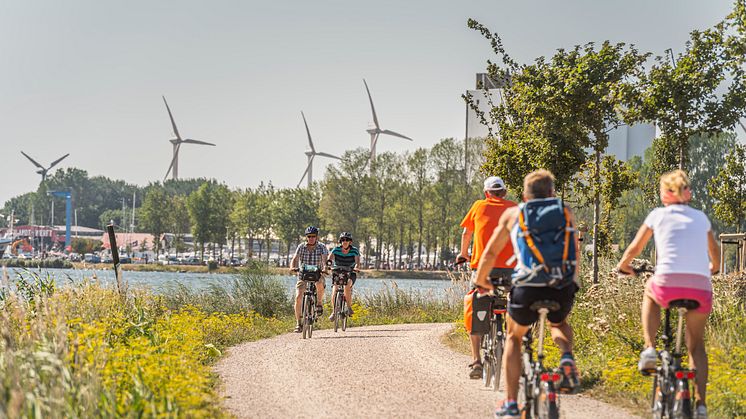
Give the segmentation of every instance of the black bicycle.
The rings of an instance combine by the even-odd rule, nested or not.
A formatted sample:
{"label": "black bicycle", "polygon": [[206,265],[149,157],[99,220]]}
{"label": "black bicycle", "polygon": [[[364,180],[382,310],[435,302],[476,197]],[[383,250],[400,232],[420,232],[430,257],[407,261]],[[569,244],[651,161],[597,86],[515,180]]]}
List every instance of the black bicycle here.
{"label": "black bicycle", "polygon": [[502,368],[502,362],[505,339],[505,317],[507,310],[507,294],[511,285],[509,276],[495,275],[490,274],[490,279],[494,287],[494,291],[490,294],[491,304],[490,324],[488,333],[483,336],[481,344],[483,364],[483,382],[486,387],[491,387],[493,390],[498,391],[500,383]]}
{"label": "black bicycle", "polygon": [[318,266],[312,265],[303,265],[300,270],[301,278],[305,283],[305,291],[303,295],[301,320],[302,322],[302,339],[312,338],[313,329],[318,315],[316,307],[317,303],[317,292],[316,283],[321,279],[321,270]]}
{"label": "black bicycle", "polygon": [[[521,408],[522,418],[559,419],[559,399],[556,387],[562,378],[558,370],[549,370],[543,366],[544,357],[543,348],[545,333],[545,326],[548,313],[559,310],[561,305],[555,301],[546,300],[534,302],[529,309],[539,312],[539,319],[529,330],[523,338],[522,371],[518,396],[518,403]],[[536,360],[533,359],[532,336],[535,328],[538,333],[538,339]]]}
{"label": "black bicycle", "polygon": [[[665,309],[664,331],[661,339],[663,343],[663,350],[659,352],[658,356],[661,362],[660,366],[653,370],[645,370],[642,374],[649,375],[654,374],[654,379],[652,393],[652,409],[653,417],[657,419],[693,419],[693,403],[691,395],[690,386],[696,375],[694,370],[687,369],[682,366],[682,355],[681,350],[683,334],[683,324],[686,311],[698,308],[700,304],[696,301],[683,299],[671,301],[668,309]],[[678,318],[674,349],[671,348],[670,330],[670,312],[674,307],[678,313]]]}
{"label": "black bicycle", "polygon": [[341,325],[342,331],[345,331],[347,326],[349,315],[348,317],[347,302],[344,295],[344,288],[350,279],[354,268],[346,266],[335,266],[332,270],[332,281],[336,289],[333,295],[334,305],[333,314],[334,330],[336,333]]}

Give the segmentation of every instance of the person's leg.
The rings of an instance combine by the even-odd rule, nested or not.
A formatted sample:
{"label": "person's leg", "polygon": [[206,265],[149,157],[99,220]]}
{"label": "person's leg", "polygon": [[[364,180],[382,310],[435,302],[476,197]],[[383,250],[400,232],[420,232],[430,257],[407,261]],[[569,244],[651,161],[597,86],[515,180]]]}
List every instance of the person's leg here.
{"label": "person's leg", "polygon": [[503,356],[503,368],[505,372],[505,382],[506,396],[507,400],[513,401],[517,400],[522,367],[521,358],[521,351],[522,339],[529,329],[529,326],[522,325],[508,318],[507,325],[507,334],[505,342],[505,348]]}
{"label": "person's leg", "polygon": [[655,348],[656,337],[661,321],[661,312],[660,307],[652,295],[659,290],[652,282],[648,284],[648,288],[643,298],[641,318],[642,316],[643,335],[646,348]]}
{"label": "person's leg", "polygon": [[472,359],[474,364],[482,364],[480,351],[481,347],[481,343],[483,335],[481,334],[470,334],[471,351]]}
{"label": "person's leg", "polygon": [[323,276],[322,277],[317,283],[317,312],[318,310],[320,315],[322,313],[325,293],[325,282]]}
{"label": "person's leg", "polygon": [[302,298],[305,291],[305,287],[301,280],[297,285],[296,283],[294,310],[296,321],[296,326],[295,330],[296,332],[300,331],[301,324],[302,304]]}
{"label": "person's leg", "polygon": [[354,313],[352,309],[352,290],[353,284],[352,280],[348,280],[347,284],[345,286],[344,291],[345,297],[347,304],[347,313],[348,315],[352,315]]}
{"label": "person's leg", "polygon": [[550,323],[550,332],[553,340],[563,354],[573,352],[573,339],[574,337],[573,330],[569,323],[565,320],[559,323]]}
{"label": "person's leg", "polygon": [[331,312],[329,318],[330,321],[333,321],[334,319],[336,303],[336,297],[337,285],[335,284],[334,283],[331,292]]}
{"label": "person's leg", "polygon": [[698,404],[706,405],[706,386],[708,378],[708,361],[704,339],[705,328],[709,313],[705,313],[696,311],[688,311],[686,315],[686,344],[689,351],[689,360],[690,368],[696,370],[696,397]]}

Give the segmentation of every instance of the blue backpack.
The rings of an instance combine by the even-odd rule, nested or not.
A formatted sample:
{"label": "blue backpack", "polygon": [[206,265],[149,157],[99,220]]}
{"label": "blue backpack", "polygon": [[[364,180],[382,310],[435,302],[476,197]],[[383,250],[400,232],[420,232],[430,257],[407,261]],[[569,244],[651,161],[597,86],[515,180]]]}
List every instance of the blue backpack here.
{"label": "blue backpack", "polygon": [[513,286],[545,287],[562,288],[573,283],[576,267],[575,230],[571,220],[569,211],[560,199],[556,198],[534,199],[520,204],[516,245],[517,249],[517,264],[513,277]]}

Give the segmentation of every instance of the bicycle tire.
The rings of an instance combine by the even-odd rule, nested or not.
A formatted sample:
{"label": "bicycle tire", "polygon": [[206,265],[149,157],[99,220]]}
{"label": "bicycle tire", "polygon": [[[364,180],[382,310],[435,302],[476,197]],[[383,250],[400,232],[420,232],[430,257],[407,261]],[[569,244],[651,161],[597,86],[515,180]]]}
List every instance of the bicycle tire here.
{"label": "bicycle tire", "polygon": [[307,319],[308,315],[307,310],[308,306],[307,302],[308,298],[305,294],[303,297],[302,308],[301,318],[302,332],[302,339],[307,339]]}
{"label": "bicycle tire", "polygon": [[335,334],[338,330],[340,321],[340,316],[341,310],[340,305],[339,296],[338,293],[335,297],[334,310],[333,314],[334,320],[334,330]]}
{"label": "bicycle tire", "polygon": [[493,383],[493,390],[498,392],[501,378],[502,366],[502,360],[504,349],[504,335],[502,332],[502,316],[499,316],[495,326],[496,330],[493,340],[492,357],[494,366]]}
{"label": "bicycle tire", "polygon": [[492,362],[490,354],[490,349],[491,331],[490,333],[483,335],[480,344],[480,350],[482,353],[483,369],[482,380],[485,387],[490,387],[491,385],[493,373],[492,368]]}
{"label": "bicycle tire", "polygon": [[518,398],[517,402],[519,407],[522,419],[529,419],[533,418],[532,412],[531,399],[528,395],[531,390],[528,385],[528,377],[525,375],[521,375],[519,382]]}
{"label": "bicycle tire", "polygon": [[346,310],[347,309],[346,304],[346,299],[345,301],[343,294],[342,297],[342,301],[340,313],[344,313],[342,319],[342,331],[346,331],[347,323],[348,316]]}
{"label": "bicycle tire", "polygon": [[305,321],[307,330],[307,337],[310,338],[312,337],[314,317],[315,312],[316,308],[314,303],[313,298],[307,298],[307,304],[306,309],[308,314]]}
{"label": "bicycle tire", "polygon": [[[683,398],[677,397],[672,398],[674,399],[671,415],[672,419],[693,419],[693,413],[691,400],[689,397]],[[678,393],[682,391],[689,391],[689,385],[688,380],[684,379],[682,380],[677,380],[676,385],[676,392]]]}
{"label": "bicycle tire", "polygon": [[660,378],[660,374],[655,374],[653,384],[652,390],[651,405],[651,412],[654,419],[663,419],[665,414],[665,399],[661,391],[661,387],[659,386]]}
{"label": "bicycle tire", "polygon": [[551,383],[540,383],[540,392],[539,396],[535,401],[535,411],[537,419],[559,419],[559,411],[555,396],[554,402],[549,395],[555,391]]}

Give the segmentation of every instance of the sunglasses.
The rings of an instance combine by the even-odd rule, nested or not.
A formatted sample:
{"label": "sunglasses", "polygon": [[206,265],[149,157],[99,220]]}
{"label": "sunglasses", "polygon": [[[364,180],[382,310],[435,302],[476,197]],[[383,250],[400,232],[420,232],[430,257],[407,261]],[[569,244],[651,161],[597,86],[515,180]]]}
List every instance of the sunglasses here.
{"label": "sunglasses", "polygon": [[317,236],[315,235],[309,235],[305,237],[309,238],[317,238]]}
{"label": "sunglasses", "polygon": [[347,239],[346,238],[344,239],[339,240],[342,242],[352,242],[352,240],[351,239]]}

